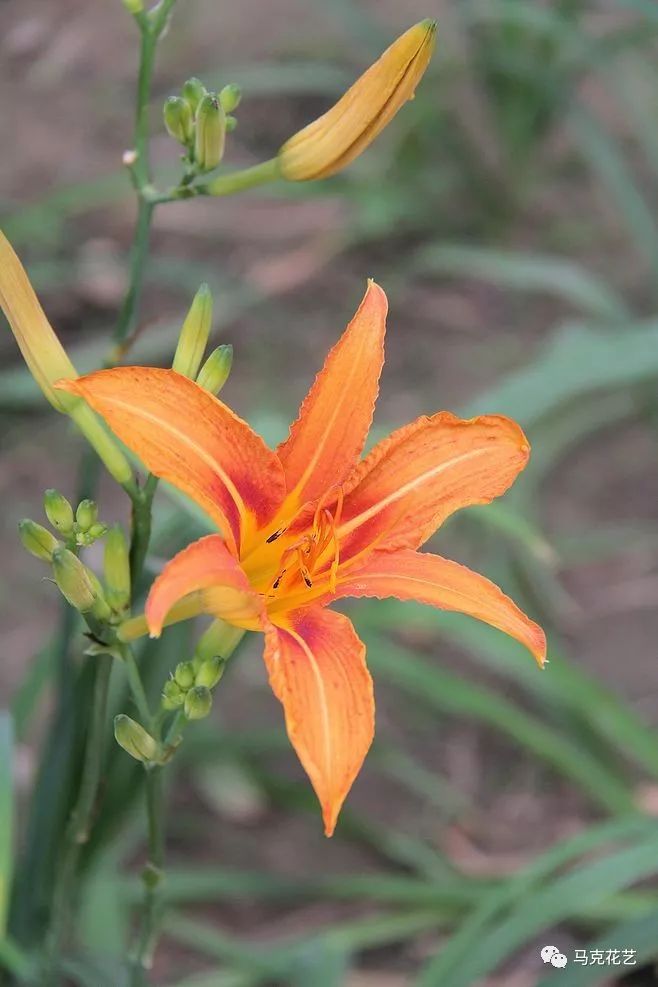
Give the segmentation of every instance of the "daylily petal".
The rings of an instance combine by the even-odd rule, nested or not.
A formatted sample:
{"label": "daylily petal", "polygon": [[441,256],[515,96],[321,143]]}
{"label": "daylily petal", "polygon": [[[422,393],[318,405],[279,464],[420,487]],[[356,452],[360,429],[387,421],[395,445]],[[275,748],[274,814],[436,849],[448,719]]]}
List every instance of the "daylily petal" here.
{"label": "daylily petal", "polygon": [[528,461],[530,447],[524,434],[516,423],[502,416],[485,416],[463,421],[446,411],[428,418],[424,417],[399,430],[377,445],[346,482],[342,517],[338,532],[341,545],[341,562],[373,548],[415,548],[422,544],[450,514],[463,507],[487,503],[505,492]]}
{"label": "daylily petal", "polygon": [[[164,568],[151,587],[145,606],[145,615],[151,637],[159,637],[167,617],[176,603],[194,594],[197,604],[193,608],[194,613],[208,613],[237,625],[258,629],[262,610],[261,598],[252,591],[246,576],[220,535],[213,534],[198,540],[176,555]],[[189,608],[179,608],[182,620],[190,616]]]}
{"label": "daylily petal", "polygon": [[369,555],[364,565],[338,579],[336,592],[332,598],[349,596],[383,598],[392,596],[402,600],[413,600],[442,609],[468,614],[506,633],[527,647],[541,666],[546,658],[546,640],[543,630],[520,610],[495,584],[479,574],[455,562],[428,553],[418,553],[412,550],[376,551]]}
{"label": "daylily petal", "polygon": [[284,707],[288,735],[321,803],[326,836],[332,836],[341,806],[362,764],[374,735],[374,705],[372,681],[364,661],[365,648],[347,617],[316,607],[290,613],[266,633],[265,660],[272,689]]}
{"label": "daylily petal", "polygon": [[62,381],[59,386],[85,399],[127,446],[134,451],[152,473],[170,482],[197,502],[221,528],[232,550],[238,549],[245,532],[264,525],[275,512],[284,497],[285,481],[278,459],[257,434],[225,405],[194,382],[171,370],[136,367],[123,367],[99,371],[73,381]]}
{"label": "daylily petal", "polygon": [[317,498],[334,485],[341,483],[358,462],[371,424],[384,355],[383,348],[387,303],[385,292],[371,280],[358,310],[337,344],[332,349],[301,406],[298,418],[291,427],[289,437],[279,447],[277,451],[285,472],[289,495],[298,505]]}

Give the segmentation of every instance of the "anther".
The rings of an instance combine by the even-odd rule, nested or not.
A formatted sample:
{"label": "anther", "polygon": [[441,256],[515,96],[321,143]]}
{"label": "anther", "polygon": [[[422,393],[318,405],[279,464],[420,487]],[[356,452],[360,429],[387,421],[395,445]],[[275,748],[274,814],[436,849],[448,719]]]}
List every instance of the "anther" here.
{"label": "anther", "polygon": [[273,533],[266,539],[266,543],[271,543],[275,541],[285,532],[286,528],[281,528]]}

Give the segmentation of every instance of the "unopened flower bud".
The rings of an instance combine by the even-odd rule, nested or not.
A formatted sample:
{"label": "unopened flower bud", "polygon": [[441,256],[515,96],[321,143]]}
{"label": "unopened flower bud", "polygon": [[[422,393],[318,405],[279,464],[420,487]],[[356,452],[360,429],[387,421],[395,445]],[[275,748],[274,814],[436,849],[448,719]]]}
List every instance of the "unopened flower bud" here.
{"label": "unopened flower bud", "polygon": [[226,133],[232,133],[236,129],[238,122],[236,117],[231,115],[227,115],[225,123],[226,123]]}
{"label": "unopened flower bud", "polygon": [[200,102],[207,93],[206,88],[198,78],[192,77],[186,81],[182,88],[182,97],[188,104],[193,115],[195,114]]}
{"label": "unopened flower bud", "polygon": [[213,658],[218,655],[227,657],[232,653],[244,633],[241,629],[228,624],[221,620],[214,620],[199,640],[195,649],[195,658],[200,659],[199,666],[205,661]]}
{"label": "unopened flower bud", "polygon": [[117,742],[129,755],[140,762],[146,763],[158,760],[159,749],[156,741],[140,724],[124,714],[118,714],[114,720],[114,735]]}
{"label": "unopened flower bud", "polygon": [[91,585],[95,597],[94,602],[91,608],[91,613],[100,620],[107,621],[111,618],[112,612],[106,598],[104,589],[100,581],[94,572],[85,566],[87,576]]}
{"label": "unopened flower bud", "polygon": [[185,716],[190,720],[197,720],[206,717],[210,712],[212,705],[212,695],[209,689],[204,686],[195,686],[186,693],[184,704]]}
{"label": "unopened flower bud", "polygon": [[211,328],[213,304],[212,295],[207,284],[202,284],[196,294],[182,328],[172,365],[172,369],[192,379],[196,377],[205,351]]}
{"label": "unopened flower bud", "polygon": [[94,524],[92,524],[87,533],[91,542],[104,537],[108,530],[107,526],[99,521]]}
{"label": "unopened flower bud", "polygon": [[68,549],[58,547],[52,555],[53,576],[60,590],[69,603],[76,609],[84,613],[92,610],[97,598],[87,567]]}
{"label": "unopened flower bud", "polygon": [[225,113],[216,95],[208,94],[202,98],[197,110],[196,119],[195,152],[195,160],[199,168],[203,171],[210,171],[218,165],[223,157],[226,131],[225,120]]}
{"label": "unopened flower bud", "polygon": [[120,612],[126,609],[130,601],[131,591],[129,552],[127,541],[122,528],[118,525],[110,529],[105,542],[104,563],[105,594],[109,604],[114,611]]}
{"label": "unopened flower bud", "polygon": [[242,95],[241,88],[236,84],[228,84],[219,92],[219,101],[226,114],[233,112],[238,106],[241,100]]}
{"label": "unopened flower bud", "polygon": [[436,23],[429,19],[416,24],[396,40],[382,55],[327,112],[290,138],[280,149],[278,157],[281,176],[287,180],[300,181],[323,178],[338,172],[360,155],[387,125],[406,101],[412,98],[416,87],[425,72],[435,46],[436,36]]}
{"label": "unopened flower bud", "polygon": [[183,145],[188,145],[192,138],[194,131],[194,122],[192,109],[186,100],[177,96],[171,96],[165,102],[163,109],[163,117],[166,128],[171,137]]}
{"label": "unopened flower bud", "polygon": [[73,529],[74,516],[72,507],[68,500],[60,493],[54,489],[47,489],[44,495],[44,510],[50,524],[65,536],[70,535]]}
{"label": "unopened flower bud", "polygon": [[226,382],[232,366],[233,356],[233,347],[229,344],[222,344],[212,352],[199,371],[197,382],[201,387],[213,394],[218,394]]}
{"label": "unopened flower bud", "polygon": [[170,710],[178,708],[183,705],[185,697],[185,692],[174,679],[170,679],[164,684],[162,696],[162,704],[164,708]]}
{"label": "unopened flower bud", "polygon": [[122,0],[123,4],[125,8],[130,14],[135,15],[142,13],[144,9],[144,5],[143,0]]}
{"label": "unopened flower bud", "polygon": [[76,520],[78,527],[81,532],[87,532],[97,522],[98,516],[98,505],[93,501],[85,498],[78,506],[76,512]]}
{"label": "unopened flower bud", "polygon": [[196,673],[195,686],[204,686],[209,689],[214,688],[220,680],[224,672],[226,665],[226,660],[220,656],[216,656],[203,662]]}
{"label": "unopened flower bud", "polygon": [[59,548],[61,543],[43,526],[29,519],[23,519],[18,523],[19,536],[24,547],[29,553],[43,561],[50,562],[54,552]]}
{"label": "unopened flower bud", "polygon": [[186,690],[194,685],[195,675],[193,664],[189,661],[179,662],[176,668],[174,674],[175,681],[182,689]]}

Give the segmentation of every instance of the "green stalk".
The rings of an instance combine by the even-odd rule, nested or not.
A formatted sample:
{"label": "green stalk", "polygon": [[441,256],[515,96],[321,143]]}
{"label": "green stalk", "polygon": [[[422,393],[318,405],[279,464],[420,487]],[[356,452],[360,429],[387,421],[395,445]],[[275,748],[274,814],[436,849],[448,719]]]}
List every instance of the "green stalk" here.
{"label": "green stalk", "polygon": [[138,711],[143,723],[147,730],[152,731],[155,723],[143,685],[138,665],[132,650],[128,645],[121,646],[121,652],[126,670],[129,686]]}
{"label": "green stalk", "polygon": [[[130,987],[144,987],[146,971],[151,967],[154,952],[160,935],[162,914],[162,889],[165,875],[163,773],[163,767],[146,765],[146,795],[148,826],[148,860],[143,872],[144,896],[142,906],[142,918],[140,934],[132,961]],[[235,650],[246,632],[236,636],[234,627],[227,625],[225,646],[219,641],[218,652],[227,659]],[[173,718],[164,740],[165,746],[173,742],[180,728],[187,722],[180,709]]]}
{"label": "green stalk", "polygon": [[150,540],[152,523],[152,504],[158,481],[151,473],[143,486],[132,499],[132,535],[130,551],[131,584],[135,592],[138,587],[138,582],[144,566]]}
{"label": "green stalk", "polygon": [[[206,185],[198,186],[196,190],[199,194],[205,194],[213,196],[225,196],[258,186],[276,179],[280,177],[278,158],[274,158],[250,168],[220,176]],[[174,191],[171,197],[178,197]]]}
{"label": "green stalk", "polygon": [[[150,14],[136,18],[141,34],[140,64],[135,119],[134,145],[137,157],[132,174],[138,197],[138,212],[130,258],[130,280],[113,335],[114,344],[104,362],[104,366],[113,366],[125,352],[125,340],[135,323],[142,292],[153,215],[155,204],[149,196],[150,180],[148,112],[156,48],[175,0],[164,0]],[[68,921],[72,887],[78,862],[80,843],[66,850],[60,869],[54,896],[48,947],[50,955],[55,957]],[[126,488],[132,500],[135,522],[131,552],[133,576],[141,574],[150,536],[152,499],[155,487],[147,482],[143,490]],[[55,729],[67,710],[66,722],[69,727],[76,709],[71,709],[71,678],[70,641],[75,624],[75,613],[67,607],[62,623],[60,651],[62,658],[62,696]],[[96,755],[91,736],[96,726],[92,718],[82,782],[74,817],[79,819],[81,800],[83,809],[92,786],[88,772],[92,771],[89,750]],[[81,484],[85,487],[83,496],[93,497],[98,480],[95,456],[83,455],[81,470]],[[33,846],[33,852],[28,857],[26,875],[30,870],[30,864],[38,863],[39,848]],[[129,665],[129,676],[134,672],[132,683],[133,693],[140,682],[138,669]],[[95,659],[100,667],[108,666],[104,674],[109,679],[109,655]],[[56,752],[61,748],[59,735],[58,743],[49,745],[49,750]],[[35,888],[32,881],[26,881],[26,894]],[[59,905],[65,896],[67,905],[62,909]],[[52,813],[44,813],[44,819],[52,818]],[[95,688],[102,685],[97,678]]]}
{"label": "green stalk", "polygon": [[126,348],[123,344],[134,326],[141,297],[149,245],[151,227],[155,204],[139,196],[138,212],[133,242],[131,250],[130,271],[130,282],[118,317],[113,336],[115,343],[106,361],[105,366],[112,366],[118,362],[124,354]]}
{"label": "green stalk", "polygon": [[59,979],[58,971],[61,948],[70,924],[74,901],[73,887],[79,858],[82,847],[89,837],[102,766],[103,742],[106,725],[108,691],[113,659],[108,655],[99,655],[94,660],[96,664],[93,696],[83,771],[77,800],[69,820],[55,884],[50,928],[46,946],[46,970],[50,978],[47,982],[56,985]]}
{"label": "green stalk", "polygon": [[152,967],[153,954],[158,940],[162,907],[160,887],[164,878],[164,812],[163,769],[157,766],[146,768],[146,798],[148,829],[148,859],[142,875],[144,886],[144,898],[142,908],[142,925],[132,965],[130,987],[141,987],[146,983],[145,974]]}

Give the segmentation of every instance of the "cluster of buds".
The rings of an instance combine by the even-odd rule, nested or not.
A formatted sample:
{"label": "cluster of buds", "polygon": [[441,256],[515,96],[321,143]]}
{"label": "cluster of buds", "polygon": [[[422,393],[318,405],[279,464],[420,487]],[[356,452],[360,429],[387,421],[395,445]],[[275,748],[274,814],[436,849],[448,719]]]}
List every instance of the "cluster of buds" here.
{"label": "cluster of buds", "polygon": [[202,363],[212,326],[212,312],[213,304],[211,292],[207,284],[202,284],[196,294],[181,330],[172,366],[174,370],[191,379],[196,379],[199,385],[211,393],[217,395],[225,383],[231,370],[233,355],[232,345],[223,344],[214,349],[206,360]]}
{"label": "cluster of buds", "polygon": [[223,676],[227,659],[218,654],[223,629],[221,623],[217,622],[210,627],[198,642],[194,656],[191,660],[180,662],[164,686],[162,696],[162,707],[167,710],[182,709],[187,719],[192,720],[201,719],[209,714],[212,704],[212,691]]}
{"label": "cluster of buds", "polygon": [[209,92],[199,79],[191,78],[183,85],[180,96],[171,96],[166,100],[163,110],[164,123],[169,134],[186,149],[183,159],[191,175],[209,172],[218,166],[224,155],[226,134],[234,130],[238,122],[232,114],[239,104],[241,96],[240,88],[234,84],[227,85],[219,93]]}
{"label": "cluster of buds", "polygon": [[98,507],[94,501],[87,499],[80,501],[75,513],[69,501],[55,489],[48,489],[44,496],[44,511],[49,522],[65,539],[69,547],[76,545],[82,547],[88,546],[107,534],[107,526],[98,520]]}
{"label": "cluster of buds", "polygon": [[[19,534],[23,545],[28,552],[51,566],[53,579],[68,602],[81,613],[90,614],[98,620],[114,622],[122,617],[129,605],[131,592],[128,545],[122,530],[117,527],[108,532],[108,527],[99,522],[97,505],[92,500],[82,500],[74,513],[71,503],[58,491],[49,488],[44,495],[44,511],[51,526],[63,540],[57,537],[44,526],[30,519],[19,521]],[[107,535],[104,563],[105,587],[93,571],[78,558],[77,549],[88,546]]]}

